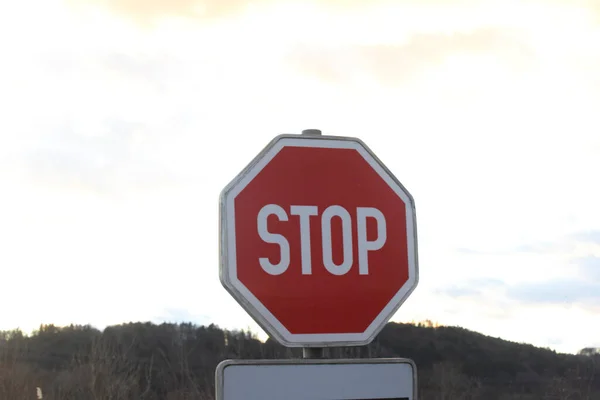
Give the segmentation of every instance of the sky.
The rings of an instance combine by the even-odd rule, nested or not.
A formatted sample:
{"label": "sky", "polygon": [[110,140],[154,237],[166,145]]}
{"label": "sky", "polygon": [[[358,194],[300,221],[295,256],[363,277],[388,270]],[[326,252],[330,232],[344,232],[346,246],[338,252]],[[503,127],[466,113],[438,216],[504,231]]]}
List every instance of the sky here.
{"label": "sky", "polygon": [[0,185],[0,268],[4,280],[0,294],[0,329],[35,329],[42,323],[108,325],[131,321],[215,323],[223,328],[261,330],[221,286],[218,277],[218,196],[223,187],[276,135],[315,127],[325,134],[358,137],[372,149],[415,198],[418,222],[420,283],[392,320],[403,322],[430,320],[446,325],[460,326],[496,337],[572,353],[600,343],[600,191],[596,182],[600,164],[600,4],[593,0],[394,0],[235,1],[201,0],[24,0],[0,3]]}

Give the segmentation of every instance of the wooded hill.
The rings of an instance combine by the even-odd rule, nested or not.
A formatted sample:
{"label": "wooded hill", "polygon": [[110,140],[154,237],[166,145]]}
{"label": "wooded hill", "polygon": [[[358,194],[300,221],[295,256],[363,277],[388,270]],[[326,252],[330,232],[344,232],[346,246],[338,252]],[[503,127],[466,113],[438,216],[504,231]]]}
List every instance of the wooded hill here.
{"label": "wooded hill", "polygon": [[[45,400],[134,399],[157,400],[205,400],[214,398],[214,373],[216,365],[224,359],[301,358],[301,349],[286,349],[270,339],[264,344],[248,332],[223,330],[215,326],[197,326],[189,323],[173,324],[130,323],[106,328],[100,331],[89,326],[73,326],[61,328],[45,324],[30,336],[14,331],[0,333],[0,400],[19,400],[36,399],[36,392],[39,387]],[[331,358],[360,357],[404,357],[413,359],[418,366],[419,400],[483,399],[487,400],[522,399],[575,400],[600,399],[600,352],[590,348],[577,355],[560,354],[550,350],[494,338],[456,327],[435,326],[428,322],[414,325],[389,323],[372,344],[366,347],[328,349],[326,355]]]}

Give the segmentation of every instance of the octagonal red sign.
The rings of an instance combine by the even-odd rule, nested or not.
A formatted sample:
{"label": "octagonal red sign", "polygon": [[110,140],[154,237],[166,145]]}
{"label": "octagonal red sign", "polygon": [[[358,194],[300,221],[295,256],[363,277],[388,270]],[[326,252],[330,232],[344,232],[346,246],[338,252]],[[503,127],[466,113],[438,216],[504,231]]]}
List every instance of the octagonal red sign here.
{"label": "octagonal red sign", "polygon": [[416,225],[414,203],[410,194],[359,139],[322,136],[282,135],[275,138],[221,193],[221,254],[220,277],[223,285],[266,332],[286,346],[332,346],[369,344],[418,284]]}

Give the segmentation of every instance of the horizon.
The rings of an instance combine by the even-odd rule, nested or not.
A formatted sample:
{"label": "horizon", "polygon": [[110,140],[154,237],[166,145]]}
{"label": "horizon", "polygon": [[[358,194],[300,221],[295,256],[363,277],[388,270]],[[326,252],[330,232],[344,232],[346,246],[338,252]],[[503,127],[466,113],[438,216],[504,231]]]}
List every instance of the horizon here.
{"label": "horizon", "polygon": [[[242,332],[251,334],[253,338],[264,344],[270,339],[277,343],[276,339],[270,337],[262,331],[256,331],[249,328],[236,328],[228,329],[212,323],[207,324],[195,323],[192,321],[162,321],[158,322],[148,321],[125,321],[120,323],[101,327],[97,327],[89,324],[85,324],[81,325],[75,324],[60,326],[53,324],[42,324],[36,329],[26,332],[16,328],[12,330],[0,332],[20,332],[27,337],[31,337],[37,334],[42,327],[47,327],[52,326],[59,329],[78,328],[89,328],[94,329],[100,332],[104,332],[107,328],[139,324],[151,324],[159,327],[161,324],[172,325],[191,324],[197,327],[206,327],[213,326],[223,331],[234,332]],[[575,352],[563,352],[547,347],[537,346],[531,343],[515,341],[467,329],[457,325],[445,325],[429,320],[424,320],[420,321],[408,321],[404,322],[394,321],[389,321],[384,325],[393,324],[403,324],[424,327],[428,329],[448,328],[461,329],[493,339],[525,346],[532,346],[539,349],[553,351],[557,354],[578,355],[583,350],[587,348],[597,348],[595,347],[585,347]],[[379,335],[377,335],[374,340],[367,345],[357,346],[334,346],[330,348],[338,348],[365,347],[370,345],[376,340]],[[302,349],[302,347],[297,347],[294,349]]]}
{"label": "horizon", "polygon": [[6,111],[0,123],[0,180],[4,189],[0,202],[0,259],[6,284],[0,295],[0,330],[33,331],[42,324],[108,326],[130,321],[185,321],[265,334],[220,284],[218,274],[218,194],[274,136],[315,128],[327,135],[357,137],[368,145],[416,199],[420,284],[389,322],[434,321],[511,341],[573,354],[586,347],[600,347],[600,192],[596,184],[600,155],[600,77],[600,5],[583,0],[500,2],[492,0],[388,0],[340,2],[335,0],[262,0],[251,5],[246,1],[180,0],[165,3],[104,0],[27,0],[0,5],[0,31],[5,51],[0,73],[0,100]]}

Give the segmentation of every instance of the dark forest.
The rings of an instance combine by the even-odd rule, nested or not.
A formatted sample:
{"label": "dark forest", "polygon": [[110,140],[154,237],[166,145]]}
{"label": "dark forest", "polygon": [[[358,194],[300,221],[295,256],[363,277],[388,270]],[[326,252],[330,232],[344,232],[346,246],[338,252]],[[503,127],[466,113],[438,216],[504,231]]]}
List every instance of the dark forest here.
{"label": "dark forest", "polygon": [[[225,359],[301,358],[301,349],[286,348],[271,340],[262,343],[251,332],[223,330],[216,326],[199,326],[189,323],[170,324],[131,323],[108,327],[101,331],[89,326],[56,327],[52,325],[43,325],[31,335],[25,335],[19,330],[0,333],[0,400],[37,399],[41,391],[44,400],[134,399],[157,400],[208,400],[214,398],[214,376],[216,364]],[[529,399],[567,400],[600,399],[600,349],[590,348],[582,349],[577,355],[561,354],[551,350],[494,338],[456,327],[439,326],[428,321],[417,324],[389,323],[370,345],[363,347],[326,349],[326,356],[332,358],[401,357],[414,359],[418,368],[419,400],[484,399],[488,400]]]}

